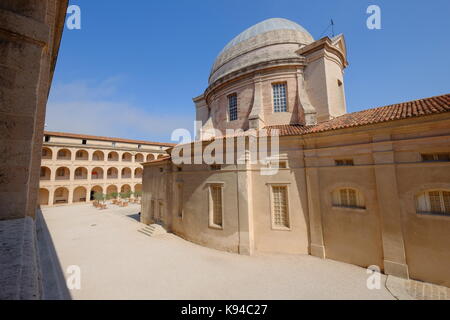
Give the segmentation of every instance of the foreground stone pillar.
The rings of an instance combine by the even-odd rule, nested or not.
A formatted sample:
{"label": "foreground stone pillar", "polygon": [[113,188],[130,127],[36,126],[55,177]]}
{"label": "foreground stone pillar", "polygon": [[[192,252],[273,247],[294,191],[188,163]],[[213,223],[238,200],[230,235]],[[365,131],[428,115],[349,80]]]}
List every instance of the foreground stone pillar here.
{"label": "foreground stone pillar", "polygon": [[45,109],[62,33],[67,6],[67,0],[2,0],[0,7],[0,263],[2,270],[0,277],[0,299],[40,299],[42,295],[39,260],[36,250],[36,228],[34,218],[36,213],[38,196]]}
{"label": "foreground stone pillar", "polygon": [[45,109],[63,27],[67,1],[49,0],[18,0],[16,1],[3,1],[0,10],[0,161],[0,220],[29,217],[34,217],[39,188],[39,173],[44,124]]}

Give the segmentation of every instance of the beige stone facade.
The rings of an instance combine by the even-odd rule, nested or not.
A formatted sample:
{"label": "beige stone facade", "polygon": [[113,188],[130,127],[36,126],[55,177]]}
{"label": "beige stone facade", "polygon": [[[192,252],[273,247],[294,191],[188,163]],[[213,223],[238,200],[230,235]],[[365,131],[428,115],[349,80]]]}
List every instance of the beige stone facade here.
{"label": "beige stone facade", "polygon": [[85,203],[94,200],[94,192],[108,194],[142,190],[142,175],[143,169],[141,163],[154,160],[167,155],[165,151],[171,144],[154,143],[146,141],[128,140],[117,138],[111,138],[64,133],[45,132],[44,137],[40,175],[39,202],[40,206],[48,206],[64,204]]}
{"label": "beige stone facade", "polygon": [[[213,67],[209,85],[204,94],[194,99],[198,119],[203,125],[202,140],[189,146],[194,157],[196,144],[202,153],[213,143],[223,141],[217,136],[227,129],[253,129],[280,130],[280,148],[275,154],[270,154],[268,164],[252,163],[248,157],[240,164],[235,157],[234,164],[174,164],[174,149],[167,150],[172,156],[144,163],[142,222],[163,224],[167,229],[191,241],[209,247],[244,254],[263,252],[306,254],[342,261],[364,267],[375,265],[387,274],[450,286],[450,125],[450,94],[346,114],[343,71],[347,64],[344,36],[314,41],[301,26],[281,19],[271,19],[245,31],[230,43],[219,56]],[[280,113],[276,108],[279,103],[279,83],[285,84],[285,103]],[[236,106],[229,95],[237,95],[237,120],[229,119]],[[279,166],[278,171],[271,176],[260,173],[272,166]],[[251,135],[244,133],[245,151],[249,152]],[[204,132],[209,129],[218,129],[218,133]],[[232,138],[237,146],[238,136]]]}

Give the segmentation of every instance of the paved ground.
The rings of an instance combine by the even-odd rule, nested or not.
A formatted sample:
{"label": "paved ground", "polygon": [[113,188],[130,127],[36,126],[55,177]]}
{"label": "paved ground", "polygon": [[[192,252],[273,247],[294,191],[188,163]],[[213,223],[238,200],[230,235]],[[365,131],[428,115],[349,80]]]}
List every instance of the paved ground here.
{"label": "paved ground", "polygon": [[43,214],[53,240],[63,271],[73,264],[81,267],[81,290],[71,290],[73,299],[394,299],[384,285],[387,277],[383,276],[381,289],[369,290],[366,286],[367,275],[365,269],[338,262],[299,255],[260,255],[251,257],[222,252],[202,247],[183,240],[171,234],[151,238],[137,231],[144,226],[137,221],[137,213],[141,207],[136,205],[126,208],[119,208],[110,204],[110,209],[101,211],[89,205],[44,208]]}

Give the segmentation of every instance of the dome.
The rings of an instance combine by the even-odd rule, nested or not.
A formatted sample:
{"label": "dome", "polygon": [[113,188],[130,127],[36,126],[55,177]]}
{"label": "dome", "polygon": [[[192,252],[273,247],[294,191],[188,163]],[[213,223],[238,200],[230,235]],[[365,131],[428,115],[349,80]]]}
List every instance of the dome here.
{"label": "dome", "polygon": [[292,21],[281,18],[272,18],[263,21],[247,29],[230,41],[219,54],[214,63],[211,72],[209,82],[210,84],[229,73],[233,72],[237,69],[245,67],[253,63],[264,62],[275,59],[284,58],[295,56],[295,49],[298,49],[300,45],[305,45],[313,42],[314,40],[310,33],[300,25]]}

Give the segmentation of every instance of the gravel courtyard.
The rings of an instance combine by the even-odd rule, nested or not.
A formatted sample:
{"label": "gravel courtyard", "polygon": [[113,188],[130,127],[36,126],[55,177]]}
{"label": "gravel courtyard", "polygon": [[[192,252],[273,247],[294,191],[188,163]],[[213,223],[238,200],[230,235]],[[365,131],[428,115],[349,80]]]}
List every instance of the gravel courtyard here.
{"label": "gravel courtyard", "polygon": [[99,210],[89,205],[47,207],[42,210],[44,218],[50,232],[63,272],[66,272],[68,266],[75,265],[81,267],[81,290],[70,290],[73,299],[395,299],[384,286],[385,278],[383,274],[381,289],[369,290],[366,286],[367,275],[365,269],[343,263],[301,255],[269,255],[243,256],[209,249],[188,242],[172,234],[168,234],[151,238],[137,231],[145,225],[138,222],[139,205],[122,208],[112,205],[106,210]]}

